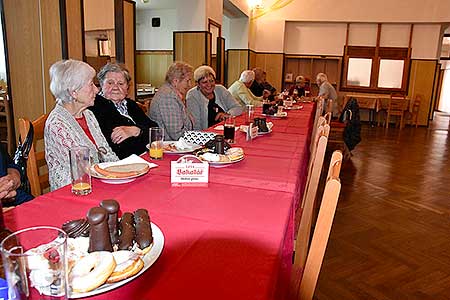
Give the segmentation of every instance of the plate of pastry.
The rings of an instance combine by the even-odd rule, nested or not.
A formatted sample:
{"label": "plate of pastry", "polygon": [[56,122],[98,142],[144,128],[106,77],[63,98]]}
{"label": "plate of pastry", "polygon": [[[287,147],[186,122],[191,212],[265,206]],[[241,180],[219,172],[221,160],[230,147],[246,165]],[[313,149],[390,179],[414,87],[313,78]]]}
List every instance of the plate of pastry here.
{"label": "plate of pastry", "polygon": [[[169,154],[186,154],[191,153],[196,150],[201,148],[202,146],[195,144],[186,142],[180,138],[180,140],[176,141],[164,141],[163,144],[163,149],[164,153]],[[147,143],[147,149],[149,149],[149,145]]]}
{"label": "plate of pastry", "polygon": [[157,167],[157,165],[153,163],[148,162],[138,156],[133,154],[131,156],[119,161],[115,162],[107,162],[95,164],[91,166],[91,176],[99,179],[103,182],[110,184],[120,184],[127,183],[133,181],[137,178],[148,173],[151,168]]}
{"label": "plate of pastry", "polygon": [[[100,294],[114,289],[124,285],[133,280],[141,275],[155,263],[161,254],[164,246],[164,236],[159,227],[155,224],[151,222],[151,226],[153,235],[153,243],[149,251],[142,255],[139,254],[133,250],[129,251],[120,250],[107,254],[103,251],[91,253],[92,258],[89,256],[85,258],[88,260],[100,260],[103,262],[108,261],[109,254],[111,254],[115,261],[117,271],[115,270],[110,274],[106,282],[102,284],[98,287],[88,291],[80,292],[76,292],[72,291],[70,295],[72,299],[88,297]],[[72,273],[69,274],[69,285],[72,284],[71,277],[73,281]],[[78,241],[75,243],[83,243],[82,241]],[[73,270],[75,268],[76,264],[72,269]],[[83,238],[88,240],[90,238]],[[82,264],[87,262],[81,262]],[[81,283],[82,286],[85,283]]]}
{"label": "plate of pastry", "polygon": [[227,166],[242,161],[244,158],[244,152],[242,148],[237,147],[233,147],[226,150],[224,154],[219,154],[215,153],[212,149],[207,148],[203,148],[195,152],[195,155],[204,161],[207,161],[210,165],[214,167],[218,167]]}
{"label": "plate of pastry", "polygon": [[272,115],[270,114],[262,114],[262,116],[274,118],[286,118],[288,114],[286,113],[288,112],[282,112],[280,113],[276,113]]}

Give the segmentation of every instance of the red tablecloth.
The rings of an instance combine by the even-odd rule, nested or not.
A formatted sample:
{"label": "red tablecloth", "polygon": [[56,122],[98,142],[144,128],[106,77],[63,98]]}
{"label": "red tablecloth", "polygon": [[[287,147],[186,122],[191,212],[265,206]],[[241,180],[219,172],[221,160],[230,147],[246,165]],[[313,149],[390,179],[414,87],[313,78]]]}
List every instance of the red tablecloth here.
{"label": "red tablecloth", "polygon": [[[289,111],[287,119],[274,119],[274,128],[272,133],[246,143],[244,133],[236,132],[236,145],[244,148],[245,160],[225,168],[210,168],[210,182],[208,187],[176,188],[170,185],[170,161],[178,159],[179,155],[166,155],[162,161],[155,161],[160,166],[131,183],[119,185],[109,185],[93,179],[93,191],[90,195],[79,197],[72,195],[69,186],[47,194],[7,212],[5,218],[7,226],[14,230],[37,225],[48,225],[59,226],[67,220],[83,217],[91,206],[96,206],[103,199],[113,198],[120,202],[122,212],[131,211],[142,207],[149,210],[152,221],[160,227],[165,237],[165,244],[161,256],[153,266],[138,278],[115,290],[88,299],[285,299],[292,257],[294,224],[293,217],[304,189],[309,153],[308,149],[313,117],[313,104],[305,104],[303,110]],[[238,117],[237,124],[243,123],[243,117]]]}

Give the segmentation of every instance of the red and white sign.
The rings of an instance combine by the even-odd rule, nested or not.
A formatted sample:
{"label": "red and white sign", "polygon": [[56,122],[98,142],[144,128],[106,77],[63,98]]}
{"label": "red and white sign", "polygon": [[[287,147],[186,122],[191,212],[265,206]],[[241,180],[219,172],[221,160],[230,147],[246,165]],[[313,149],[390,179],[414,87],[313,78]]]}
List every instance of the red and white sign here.
{"label": "red and white sign", "polygon": [[171,182],[172,186],[207,186],[209,179],[209,163],[202,161],[197,157],[192,155],[184,155],[177,160],[171,162]]}

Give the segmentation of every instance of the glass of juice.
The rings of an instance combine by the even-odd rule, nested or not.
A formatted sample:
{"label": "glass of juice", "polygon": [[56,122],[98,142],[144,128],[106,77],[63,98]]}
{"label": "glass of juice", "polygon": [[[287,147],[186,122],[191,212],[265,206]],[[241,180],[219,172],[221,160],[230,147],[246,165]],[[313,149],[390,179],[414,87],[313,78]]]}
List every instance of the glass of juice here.
{"label": "glass of juice", "polygon": [[149,139],[150,145],[149,150],[149,154],[152,159],[158,159],[158,160],[163,158],[163,149],[164,133],[164,129],[162,128],[155,127],[151,127],[149,133]]}
{"label": "glass of juice", "polygon": [[71,174],[72,183],[71,184],[72,189],[72,193],[76,195],[86,195],[92,192],[91,176],[90,172],[91,164],[90,155],[90,151],[88,147],[82,146],[74,147],[69,150]]}

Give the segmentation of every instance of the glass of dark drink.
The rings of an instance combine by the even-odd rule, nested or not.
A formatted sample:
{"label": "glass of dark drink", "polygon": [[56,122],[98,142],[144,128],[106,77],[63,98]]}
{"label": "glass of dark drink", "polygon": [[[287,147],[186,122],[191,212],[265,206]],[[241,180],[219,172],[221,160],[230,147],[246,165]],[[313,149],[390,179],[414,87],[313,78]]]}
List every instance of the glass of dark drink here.
{"label": "glass of dark drink", "polygon": [[234,143],[235,129],[235,117],[229,115],[225,117],[224,124],[224,137],[226,142],[230,143]]}

